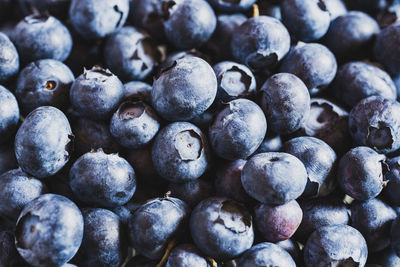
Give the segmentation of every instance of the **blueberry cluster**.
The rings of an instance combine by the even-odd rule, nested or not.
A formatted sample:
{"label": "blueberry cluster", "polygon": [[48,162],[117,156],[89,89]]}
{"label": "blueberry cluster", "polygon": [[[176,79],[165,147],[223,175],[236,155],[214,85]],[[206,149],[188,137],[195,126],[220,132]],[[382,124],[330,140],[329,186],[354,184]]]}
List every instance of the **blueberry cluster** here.
{"label": "blueberry cluster", "polygon": [[0,0],[0,267],[364,267],[400,267],[400,0]]}

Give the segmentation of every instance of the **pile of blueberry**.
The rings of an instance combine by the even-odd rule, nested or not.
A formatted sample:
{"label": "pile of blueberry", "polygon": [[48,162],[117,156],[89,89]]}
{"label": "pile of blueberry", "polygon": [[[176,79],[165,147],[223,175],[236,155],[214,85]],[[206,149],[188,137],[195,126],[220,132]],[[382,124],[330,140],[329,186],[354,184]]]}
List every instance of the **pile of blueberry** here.
{"label": "pile of blueberry", "polygon": [[400,267],[400,80],[400,0],[0,0],[0,267],[263,267],[267,266],[290,267]]}

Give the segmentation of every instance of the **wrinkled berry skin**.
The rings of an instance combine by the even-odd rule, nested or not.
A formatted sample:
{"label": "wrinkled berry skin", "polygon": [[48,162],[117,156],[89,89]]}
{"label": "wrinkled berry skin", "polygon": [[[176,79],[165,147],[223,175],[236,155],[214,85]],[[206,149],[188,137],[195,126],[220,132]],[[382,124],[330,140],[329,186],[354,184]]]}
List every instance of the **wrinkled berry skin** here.
{"label": "wrinkled berry skin", "polygon": [[110,71],[102,69],[101,67],[95,66],[91,70],[87,70],[75,80],[70,89],[70,100],[73,108],[79,115],[95,120],[105,120],[109,119],[118,106],[124,95],[124,87],[121,81],[113,74]]}
{"label": "wrinkled berry skin", "polygon": [[0,177],[0,217],[7,219],[14,226],[21,211],[24,207],[28,203],[38,197],[42,194],[47,193],[47,188],[45,184],[41,181],[25,173],[19,169],[15,169],[4,173]]}
{"label": "wrinkled berry skin", "polygon": [[211,197],[200,202],[193,211],[190,218],[190,228],[193,240],[197,247],[208,256],[218,260],[226,260],[234,258],[238,256],[251,247],[254,239],[254,234],[252,221],[252,217],[248,211],[239,203],[224,197]]}
{"label": "wrinkled berry skin", "polygon": [[400,148],[400,118],[398,115],[400,112],[400,103],[394,100],[386,99],[380,96],[372,96],[362,100],[355,106],[354,106],[349,115],[349,121],[348,121],[350,133],[354,141],[359,145],[363,145],[371,147],[380,153],[387,153],[392,152]]}
{"label": "wrinkled berry skin", "polygon": [[18,73],[20,65],[19,60],[19,56],[16,48],[14,45],[6,35],[0,32],[0,83],[4,83],[8,81],[12,78]]}
{"label": "wrinkled berry skin", "polygon": [[15,240],[13,232],[4,230],[5,231],[0,231],[0,251],[2,252],[0,255],[0,266],[4,267],[8,267],[25,266],[26,264],[22,259],[18,253],[15,246]]}
{"label": "wrinkled berry skin", "polygon": [[324,38],[324,43],[335,55],[340,60],[344,60],[358,58],[368,55],[375,37],[380,31],[378,23],[370,16],[360,11],[351,11],[345,14],[344,14],[333,20],[325,37]]}
{"label": "wrinkled berry skin", "polygon": [[17,132],[15,139],[15,152],[18,163],[23,171],[38,178],[44,178],[55,174],[69,161],[73,148],[73,143],[74,136],[67,118],[61,111],[54,107],[48,106],[43,106],[34,110],[27,116]]}
{"label": "wrinkled berry skin", "polygon": [[386,156],[379,154],[369,147],[356,147],[347,152],[340,160],[337,173],[338,182],[344,192],[352,198],[363,201],[376,197],[382,190],[384,186],[383,172],[387,170],[387,167],[385,162]]}
{"label": "wrinkled berry skin", "polygon": [[213,66],[214,71],[216,75],[218,83],[218,90],[216,100],[219,102],[225,103],[235,99],[243,97],[244,98],[256,94],[256,81],[254,76],[250,69],[247,66],[230,61],[224,61],[220,62]]}
{"label": "wrinkled berry skin", "polygon": [[210,150],[209,150],[206,138],[199,128],[192,124],[187,122],[175,122],[168,125],[159,132],[154,141],[152,151],[152,158],[155,169],[160,176],[172,182],[182,182],[197,179],[206,171],[210,163]]}
{"label": "wrinkled berry skin", "polygon": [[304,259],[306,267],[321,266],[333,266],[330,264],[353,264],[351,266],[364,266],[367,260],[368,250],[366,242],[363,236],[355,229],[347,225],[331,225],[329,226],[325,226],[318,229],[309,237],[304,249]]}
{"label": "wrinkled berry skin", "polygon": [[69,178],[69,184],[76,198],[85,203],[92,205],[104,207],[114,207],[122,205],[128,202],[133,195],[136,189],[136,178],[134,170],[127,161],[116,154],[106,154],[101,150],[86,153],[75,161],[70,171]]}
{"label": "wrinkled berry skin", "polygon": [[295,238],[304,244],[308,238],[315,230],[325,226],[331,225],[342,224],[347,225],[350,221],[350,214],[349,210],[341,199],[337,197],[333,196],[328,196],[328,197],[303,200],[299,202],[303,212],[303,218],[301,223],[295,234]]}
{"label": "wrinkled berry skin", "polygon": [[77,206],[71,201],[63,196],[52,194],[46,194],[37,198],[26,205],[22,211],[17,222],[15,233],[15,243],[19,253],[30,265],[37,266],[60,266],[69,261],[76,253],[81,245],[84,229],[84,223],[82,215]]}
{"label": "wrinkled berry skin", "polygon": [[69,68],[66,65],[59,61],[51,59],[44,59],[29,63],[18,75],[16,88],[15,92],[24,114],[28,114],[33,110],[41,106],[53,106],[65,111],[68,104],[69,92],[71,86],[75,79],[73,74]]}
{"label": "wrinkled berry skin", "polygon": [[202,45],[211,37],[216,27],[216,17],[213,10],[207,1],[203,0],[176,0],[171,2],[176,5],[170,7],[168,1],[164,1],[163,5],[167,4],[167,10],[162,10],[167,14],[166,18],[163,22],[165,36],[166,36],[169,42],[179,50],[188,50]]}
{"label": "wrinkled berry skin", "polygon": [[257,0],[241,0],[237,1],[221,0],[209,0],[210,4],[217,10],[224,13],[240,12],[248,10],[256,1]]}
{"label": "wrinkled berry skin", "polygon": [[322,140],[312,137],[298,137],[290,140],[285,143],[283,149],[284,152],[291,154],[295,156],[302,161],[307,171],[308,177],[306,188],[302,196],[308,198],[326,196],[330,194],[336,187],[336,160],[337,158],[334,150]]}
{"label": "wrinkled berry skin", "polygon": [[145,146],[155,137],[160,128],[160,120],[150,106],[141,101],[124,101],[119,107],[112,117],[110,124],[110,130],[111,134],[118,142],[121,145],[128,148],[135,149]]}
{"label": "wrinkled berry skin", "polygon": [[351,205],[351,216],[352,226],[361,232],[366,240],[369,252],[375,252],[383,250],[390,245],[390,231],[392,223],[397,216],[395,210],[381,200],[376,198],[364,202],[354,201]]}
{"label": "wrinkled berry skin", "polygon": [[332,92],[337,99],[351,107],[355,106],[361,100],[370,96],[380,96],[389,99],[396,100],[397,94],[396,86],[389,75],[381,69],[370,64],[358,61],[354,61],[343,65],[340,67],[336,77],[332,85]]}
{"label": "wrinkled berry skin", "polygon": [[307,117],[310,109],[310,95],[304,83],[299,78],[292,74],[286,73],[278,73],[269,78],[260,89],[262,91],[261,106],[267,118],[269,128],[278,134],[289,134],[294,132],[299,129]]}
{"label": "wrinkled berry skin", "polygon": [[299,40],[306,42],[308,42],[320,39],[328,30],[330,23],[330,15],[323,1],[317,0],[284,0],[281,4],[281,9],[283,21],[288,30]]}
{"label": "wrinkled berry skin", "polygon": [[384,65],[390,74],[396,76],[400,74],[400,24],[395,23],[381,30],[377,36],[374,46],[374,55],[377,60]]}
{"label": "wrinkled berry skin", "polygon": [[101,266],[120,267],[125,260],[127,253],[127,237],[125,234],[125,230],[118,216],[109,210],[101,209],[83,209],[82,213],[84,221],[84,233],[81,246],[74,258],[74,262],[80,266]]}
{"label": "wrinkled berry skin", "polygon": [[159,53],[155,44],[147,33],[143,31],[130,26],[127,26],[114,33],[107,39],[104,50],[104,57],[106,64],[110,69],[114,73],[120,77],[123,80],[131,81],[132,80],[143,80],[149,76],[158,62],[159,58]]}
{"label": "wrinkled berry skin", "polygon": [[254,220],[258,230],[261,234],[265,241],[272,242],[276,242],[286,240],[292,236],[295,232],[300,224],[302,220],[302,210],[299,205],[294,199],[282,205],[276,205],[262,204],[258,206],[253,210],[255,215]]}
{"label": "wrinkled berry skin", "polygon": [[328,48],[323,45],[316,43],[307,43],[309,44],[300,43],[291,49],[287,56],[283,61],[279,71],[295,74],[302,80],[309,90],[312,95],[322,92],[332,81],[335,77],[337,69],[337,63],[334,55]]}
{"label": "wrinkled berry skin", "polygon": [[152,103],[154,108],[163,118],[171,121],[184,120],[189,120],[201,114],[209,108],[214,101],[217,91],[217,80],[214,72],[210,65],[205,61],[197,57],[191,56],[181,58],[176,60],[169,66],[163,69],[160,74],[155,80],[153,84],[152,95]]}
{"label": "wrinkled berry skin", "polygon": [[232,36],[231,47],[233,56],[242,63],[248,65],[251,69],[262,70],[273,68],[288,52],[290,48],[290,38],[289,33],[283,24],[278,20],[274,18],[266,16],[252,17],[238,27]]}
{"label": "wrinkled berry skin", "polygon": [[0,137],[1,135],[0,144],[8,141],[15,133],[17,129],[18,123],[20,116],[20,112],[17,100],[13,94],[9,90],[4,87],[0,85]]}
{"label": "wrinkled berry skin", "polygon": [[221,14],[217,16],[217,24],[214,33],[207,43],[207,45],[215,55],[215,57],[221,60],[227,60],[232,58],[231,44],[232,36],[238,27],[247,20],[246,16],[240,13],[233,14]]}
{"label": "wrinkled berry skin", "polygon": [[324,98],[311,98],[310,103],[311,103],[310,112],[304,123],[297,133],[298,134],[318,138],[324,141],[335,150],[338,155],[341,155],[348,151],[351,145],[351,138],[348,129],[348,112],[344,109],[336,104]]}
{"label": "wrinkled berry skin", "polygon": [[247,203],[251,201],[251,199],[244,189],[241,182],[241,175],[243,168],[246,163],[246,160],[239,159],[234,161],[226,163],[218,167],[216,174],[215,184],[216,194],[217,196],[221,196],[229,198],[242,203]]}
{"label": "wrinkled berry skin", "polygon": [[259,146],[265,137],[267,129],[267,123],[263,112],[257,104],[247,99],[237,99],[227,103],[221,111],[215,115],[214,121],[209,128],[209,139],[213,149],[216,154],[221,157],[228,160],[244,159],[251,155]]}
{"label": "wrinkled berry skin", "polygon": [[105,153],[117,153],[120,147],[116,141],[112,136],[109,130],[109,124],[99,121],[95,121],[81,117],[80,117],[75,121],[73,121],[72,125],[73,133],[75,134],[74,145],[74,156],[80,156],[84,154],[93,150],[97,150],[101,148]]}
{"label": "wrinkled berry skin", "polygon": [[127,19],[129,11],[129,0],[71,0],[71,4],[69,10],[69,15],[72,25],[78,34],[85,39],[92,40],[103,38],[122,27]]}
{"label": "wrinkled berry skin", "polygon": [[213,195],[213,187],[207,182],[202,179],[198,179],[182,183],[170,183],[168,187],[171,192],[171,195],[180,199],[190,206],[191,208],[196,206],[199,202]]}
{"label": "wrinkled berry skin", "polygon": [[400,189],[400,157],[396,157],[389,160],[388,159],[389,171],[385,174],[385,178],[388,182],[387,185],[384,189],[383,192],[385,196],[392,204],[396,205],[400,205],[400,196],[398,193]]}
{"label": "wrinkled berry skin", "polygon": [[209,263],[206,258],[203,257],[200,252],[195,245],[187,243],[181,244],[174,248],[169,255],[165,267],[183,267],[187,266],[206,267],[210,267]]}
{"label": "wrinkled berry skin", "polygon": [[303,163],[296,157],[286,153],[278,152],[268,152],[254,155],[248,160],[243,169],[241,178],[243,187],[249,195],[262,203],[281,205],[298,198],[304,191],[307,181],[307,172]]}
{"label": "wrinkled berry skin", "polygon": [[26,17],[18,23],[13,33],[12,39],[16,46],[20,57],[21,63],[25,64],[36,60],[48,58],[63,61],[70,55],[72,48],[72,38],[67,28],[58,20],[52,16],[38,15],[31,15]]}
{"label": "wrinkled berry skin", "polygon": [[391,242],[391,246],[392,248],[399,257],[400,257],[400,216],[397,216],[397,217],[392,223],[390,236]]}
{"label": "wrinkled berry skin", "polygon": [[14,146],[13,144],[9,145],[7,144],[5,145],[0,145],[0,175],[11,169],[17,168],[17,162],[15,156],[14,150]]}
{"label": "wrinkled berry skin", "polygon": [[158,198],[149,200],[138,209],[134,213],[129,222],[129,235],[130,245],[134,247],[139,253],[152,260],[161,259],[168,244],[172,239],[181,237],[180,236],[185,230],[190,210],[184,202],[178,199],[170,197],[166,197],[164,198]]}
{"label": "wrinkled berry skin", "polygon": [[263,242],[256,245],[252,247],[248,250],[240,257],[238,262],[238,266],[244,267],[263,266],[276,266],[295,267],[296,265],[293,259],[288,252],[279,246],[275,244],[267,242]]}

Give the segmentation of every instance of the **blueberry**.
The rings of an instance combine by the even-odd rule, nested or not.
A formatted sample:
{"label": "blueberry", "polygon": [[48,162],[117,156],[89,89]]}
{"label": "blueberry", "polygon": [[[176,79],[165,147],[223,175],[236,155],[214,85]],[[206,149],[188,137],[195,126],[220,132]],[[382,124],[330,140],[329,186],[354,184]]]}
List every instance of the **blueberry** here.
{"label": "blueberry", "polygon": [[283,145],[281,136],[273,134],[271,135],[270,136],[267,132],[267,135],[255,153],[273,152],[277,152],[280,151]]}
{"label": "blueberry", "polygon": [[227,13],[236,12],[241,12],[246,10],[250,8],[256,1],[256,0],[238,0],[233,1],[229,0],[209,0],[211,5],[218,11]]}
{"label": "blueberry", "polygon": [[281,66],[280,71],[294,74],[300,78],[305,84],[309,90],[310,94],[314,95],[322,91],[331,83],[335,76],[337,68],[337,63],[335,57],[329,49],[321,44],[313,43],[303,44],[305,43],[299,43],[291,49],[287,56],[283,61]]}
{"label": "blueberry", "polygon": [[38,107],[43,106],[54,106],[64,111],[70,102],[68,100],[70,88],[75,79],[73,74],[69,68],[61,62],[53,59],[44,59],[32,62],[25,67],[20,73],[17,81],[15,93],[20,104],[23,112],[27,114]]}
{"label": "blueberry", "polygon": [[70,171],[69,178],[69,184],[76,198],[85,203],[102,207],[114,207],[127,203],[134,193],[136,188],[136,178],[134,170],[126,160],[115,154],[106,154],[101,150],[90,152],[83,155],[75,161]]}
{"label": "blueberry", "polygon": [[172,45],[181,50],[194,48],[206,43],[213,33],[216,27],[216,17],[213,10],[206,0],[162,0],[162,12],[164,19],[163,23],[165,36]]}
{"label": "blueberry", "polygon": [[198,249],[193,244],[185,243],[186,244],[181,244],[174,248],[169,255],[165,267],[184,267],[188,266],[205,267],[210,267],[209,263],[206,258],[203,257]]}
{"label": "blueberry", "polygon": [[1,135],[0,144],[4,143],[10,139],[14,135],[17,130],[19,120],[20,116],[20,112],[17,100],[13,94],[9,90],[4,87],[0,85],[0,137]]}
{"label": "blueberry", "polygon": [[299,159],[289,154],[280,152],[269,152],[254,155],[248,160],[243,169],[241,178],[244,189],[250,196],[263,203],[268,204],[274,204],[281,205],[297,198],[302,194],[306,186],[307,180],[307,172],[305,167]]}
{"label": "blueberry", "polygon": [[246,16],[240,13],[233,14],[221,14],[217,16],[217,23],[216,28],[212,36],[207,43],[207,47],[214,53],[216,58],[218,58],[222,60],[226,60],[232,57],[231,42],[233,34],[240,25],[247,20]]}
{"label": "blueberry", "polygon": [[149,76],[158,62],[160,57],[159,52],[154,42],[147,33],[130,26],[126,26],[111,35],[107,40],[104,49],[104,57],[106,64],[112,72],[118,75],[121,79],[130,81],[133,80],[142,80]]}
{"label": "blueberry", "polygon": [[324,42],[328,47],[336,56],[339,60],[344,61],[349,59],[360,58],[364,57],[365,55],[369,55],[375,37],[379,32],[379,27],[376,21],[368,15],[359,11],[351,11],[340,16],[333,20],[325,37]]}
{"label": "blueberry", "polygon": [[76,32],[82,37],[89,40],[101,39],[122,27],[127,19],[129,10],[129,0],[71,0],[71,4],[69,10],[69,17]]}
{"label": "blueberry", "polygon": [[325,226],[342,224],[347,225],[350,221],[350,211],[341,199],[333,195],[331,196],[300,201],[299,203],[302,209],[303,213],[303,218],[301,223],[295,234],[295,238],[301,242],[305,242],[308,238],[315,230]]}
{"label": "blueberry", "polygon": [[269,69],[275,67],[278,62],[287,54],[290,48],[290,37],[288,32],[284,25],[278,20],[274,18],[266,16],[260,16],[258,17],[250,18],[238,27],[232,36],[231,48],[234,57],[241,62],[247,65],[252,69],[261,70]]}
{"label": "blueberry", "polygon": [[267,128],[267,123],[263,112],[259,106],[250,100],[244,99],[236,99],[225,104],[223,109],[216,114],[213,122],[209,128],[209,136],[212,147],[217,155],[225,159],[231,160],[240,159],[240,158],[244,159],[251,155],[259,147],[265,136]]}
{"label": "blueberry", "polygon": [[15,239],[14,234],[10,231],[3,230],[2,232],[0,229],[0,251],[2,252],[0,255],[0,266],[5,267],[9,267],[24,266],[26,265],[18,253],[15,246]]}
{"label": "blueberry", "polygon": [[229,198],[242,203],[248,203],[252,201],[250,197],[243,188],[241,180],[241,176],[243,168],[246,163],[246,160],[239,159],[234,161],[226,163],[218,167],[216,172],[215,187],[217,196],[221,196]]}
{"label": "blueberry", "polygon": [[148,103],[151,103],[151,96],[152,86],[146,83],[139,81],[130,81],[132,82],[125,83],[124,86],[125,91],[124,95],[124,99],[129,99],[142,100]]}
{"label": "blueberry", "polygon": [[55,17],[43,15],[38,15],[34,14],[26,17],[18,23],[13,32],[13,40],[18,50],[21,62],[24,65],[29,62],[41,59],[53,59],[63,61],[70,55],[72,47],[72,38],[67,28],[58,20]]}
{"label": "blueberry", "polygon": [[348,112],[344,109],[331,101],[324,98],[311,98],[310,103],[311,101],[310,113],[301,127],[299,131],[299,134],[318,138],[326,142],[330,146],[339,154],[341,155],[348,151],[351,144],[351,139],[348,128]]}
{"label": "blueberry", "polygon": [[400,189],[400,157],[396,157],[389,160],[388,159],[389,171],[385,174],[385,178],[388,182],[387,185],[384,189],[383,191],[385,196],[389,199],[392,204],[396,205],[400,205],[400,197],[398,193]]}
{"label": "blueberry", "polygon": [[293,74],[285,73],[278,73],[269,78],[260,89],[262,91],[261,106],[265,113],[268,123],[269,128],[277,134],[289,134],[294,132],[299,129],[304,122],[310,110],[310,96],[306,86],[302,81]]}
{"label": "blueberry", "polygon": [[255,207],[254,212],[255,215],[254,220],[258,230],[265,241],[272,242],[276,242],[286,240],[290,238],[295,232],[299,226],[302,220],[303,215],[302,210],[299,205],[294,199],[282,205],[277,205],[261,204]]}
{"label": "blueberry", "polygon": [[53,194],[46,194],[37,198],[26,205],[22,211],[18,219],[15,232],[15,243],[19,253],[30,265],[39,266],[60,266],[69,261],[76,253],[81,245],[84,229],[84,224],[82,214],[76,205],[71,201],[65,197]]}
{"label": "blueberry", "polygon": [[197,179],[206,171],[210,163],[210,150],[209,150],[206,138],[199,128],[192,124],[187,122],[175,122],[168,125],[159,132],[154,141],[152,151],[152,157],[154,166],[158,174],[165,179],[174,182],[182,182]]}
{"label": "blueberry", "polygon": [[72,123],[72,128],[75,135],[74,144],[75,144],[74,155],[76,156],[80,156],[84,154],[93,150],[101,149],[107,153],[117,153],[119,150],[119,146],[112,136],[109,130],[109,125],[101,121],[95,121],[81,117],[80,117]]}
{"label": "blueberry", "polygon": [[256,88],[256,81],[254,76],[250,69],[249,69],[244,65],[229,61],[223,61],[213,66],[217,78],[218,84],[218,90],[216,100],[223,103],[228,102],[237,98],[246,97],[250,96],[255,94]]}
{"label": "blueberry", "polygon": [[110,124],[110,130],[111,134],[118,142],[121,145],[128,148],[135,149],[147,145],[156,135],[160,128],[160,120],[150,106],[141,101],[124,101],[119,107],[112,117]]}
{"label": "blueberry", "polygon": [[293,239],[288,239],[281,241],[274,243],[279,246],[289,253],[295,262],[299,261],[301,257],[301,251],[299,246],[297,242],[292,240]]}
{"label": "blueberry", "polygon": [[325,226],[318,229],[309,237],[304,249],[304,259],[306,267],[319,266],[331,266],[335,264],[338,266],[364,266],[367,260],[368,250],[366,242],[360,232],[348,225],[331,225],[329,226]]}
{"label": "blueberry", "polygon": [[82,244],[73,260],[80,266],[101,266],[120,267],[124,261],[127,255],[127,238],[123,227],[118,216],[109,210],[101,209],[83,209],[82,213],[84,221],[84,231]]}
{"label": "blueberry", "polygon": [[211,197],[200,202],[193,211],[190,220],[190,224],[191,234],[194,242],[200,250],[208,256],[218,260],[228,260],[238,256],[251,247],[253,243],[254,235],[252,221],[252,217],[245,207],[238,203],[227,198],[219,197]]}
{"label": "blueberry", "polygon": [[72,106],[77,113],[82,116],[95,120],[106,120],[110,118],[112,114],[117,108],[124,95],[124,88],[122,82],[113,74],[108,70],[102,69],[101,67],[95,66],[91,70],[87,70],[75,80],[71,87],[70,94],[70,99]]}
{"label": "blueberry", "polygon": [[161,40],[165,39],[164,31],[163,26],[163,4],[158,0],[130,0],[130,8],[129,12],[128,21],[132,23],[136,27],[141,28],[148,32],[151,36],[157,40]]}
{"label": "blueberry", "polygon": [[400,39],[400,24],[395,23],[381,30],[377,36],[374,46],[374,55],[377,60],[385,66],[388,71],[391,75],[396,75],[400,74],[400,62],[399,58],[400,52],[400,45],[399,47]]}
{"label": "blueberry", "polygon": [[330,23],[330,14],[323,0],[283,0],[281,4],[281,9],[283,21],[286,26],[293,35],[299,40],[307,42],[320,39],[328,30]]}
{"label": "blueberry", "polygon": [[8,81],[14,77],[18,73],[20,65],[19,60],[19,56],[16,48],[10,40],[7,35],[0,32],[0,83],[4,83]]}
{"label": "blueberry", "polygon": [[44,178],[55,174],[68,162],[72,152],[74,135],[72,133],[70,125],[65,115],[59,109],[49,106],[44,106],[36,109],[27,116],[19,129],[15,137],[15,152],[18,163],[23,171],[38,178]]}
{"label": "blueberry", "polygon": [[330,15],[331,21],[332,21],[338,17],[339,16],[346,14],[348,11],[345,3],[341,0],[325,0],[323,1]]}
{"label": "blueberry", "polygon": [[336,181],[336,154],[333,149],[322,140],[312,137],[298,137],[290,140],[285,143],[283,149],[284,152],[291,154],[295,156],[302,161],[307,171],[308,177],[306,188],[302,196],[306,198],[325,196],[329,195],[335,188],[337,184]]}
{"label": "blueberry", "polygon": [[391,242],[391,246],[395,253],[400,257],[400,220],[400,216],[397,216],[397,217],[392,223],[390,236]]}
{"label": "blueberry", "polygon": [[213,187],[209,183],[202,179],[198,179],[182,183],[170,183],[168,187],[171,192],[171,195],[175,197],[180,199],[186,203],[191,207],[195,207],[199,202],[213,195]]}
{"label": "blueberry", "polygon": [[17,161],[15,157],[14,148],[13,144],[10,145],[6,144],[4,145],[0,145],[0,175],[11,169],[17,168]]}
{"label": "blueberry", "polygon": [[178,199],[166,196],[167,197],[161,198],[151,199],[135,211],[129,222],[129,238],[131,246],[135,248],[137,252],[152,260],[161,259],[168,244],[168,243],[174,239],[179,239],[185,230],[190,210],[184,202]]}
{"label": "blueberry", "polygon": [[358,200],[367,200],[376,197],[382,190],[386,183],[383,176],[384,172],[387,170],[387,166],[385,162],[386,157],[384,155],[376,153],[372,148],[360,146],[362,147],[356,147],[347,152],[340,160],[337,173],[337,177],[339,184],[344,192],[351,197]]}
{"label": "blueberry", "polygon": [[67,11],[70,4],[71,0],[19,0],[17,1],[21,10],[24,15],[29,15],[32,13],[36,12],[45,13],[47,12],[57,17],[59,17],[63,18],[67,17],[68,13]]}
{"label": "blueberry", "polygon": [[390,231],[392,223],[397,216],[395,210],[381,200],[376,198],[374,198],[364,202],[354,201],[351,205],[351,216],[352,226],[361,232],[366,240],[369,252],[381,251],[390,245]]}
{"label": "blueberry", "polygon": [[384,98],[380,96],[371,96],[362,100],[355,106],[354,106],[349,115],[349,120],[348,122],[351,136],[357,145],[366,145],[373,148],[380,153],[385,153],[392,152],[400,148],[400,119],[397,115],[400,111],[400,103],[396,101]]}
{"label": "blueberry", "polygon": [[295,267],[296,265],[293,259],[288,252],[279,246],[275,244],[267,242],[263,242],[265,243],[260,243],[254,246],[248,250],[239,258],[238,262],[238,266],[244,267],[261,266],[276,266]]}
{"label": "blueberry", "polygon": [[24,207],[28,203],[38,197],[42,194],[47,192],[47,187],[39,180],[25,173],[19,169],[15,169],[3,173],[0,177],[0,216],[6,219],[14,226],[21,211]]}
{"label": "blueberry", "polygon": [[155,78],[152,91],[152,103],[156,111],[165,119],[174,121],[181,120],[189,120],[201,114],[210,107],[214,100],[217,92],[217,80],[214,72],[210,65],[205,61],[197,57],[190,56],[181,58],[176,60],[169,66],[161,71],[160,76]]}
{"label": "blueberry", "polygon": [[331,89],[336,98],[351,107],[355,106],[359,101],[370,96],[377,95],[389,99],[396,100],[397,92],[395,85],[390,76],[384,71],[379,68],[367,63],[355,61],[345,64],[340,67]]}

